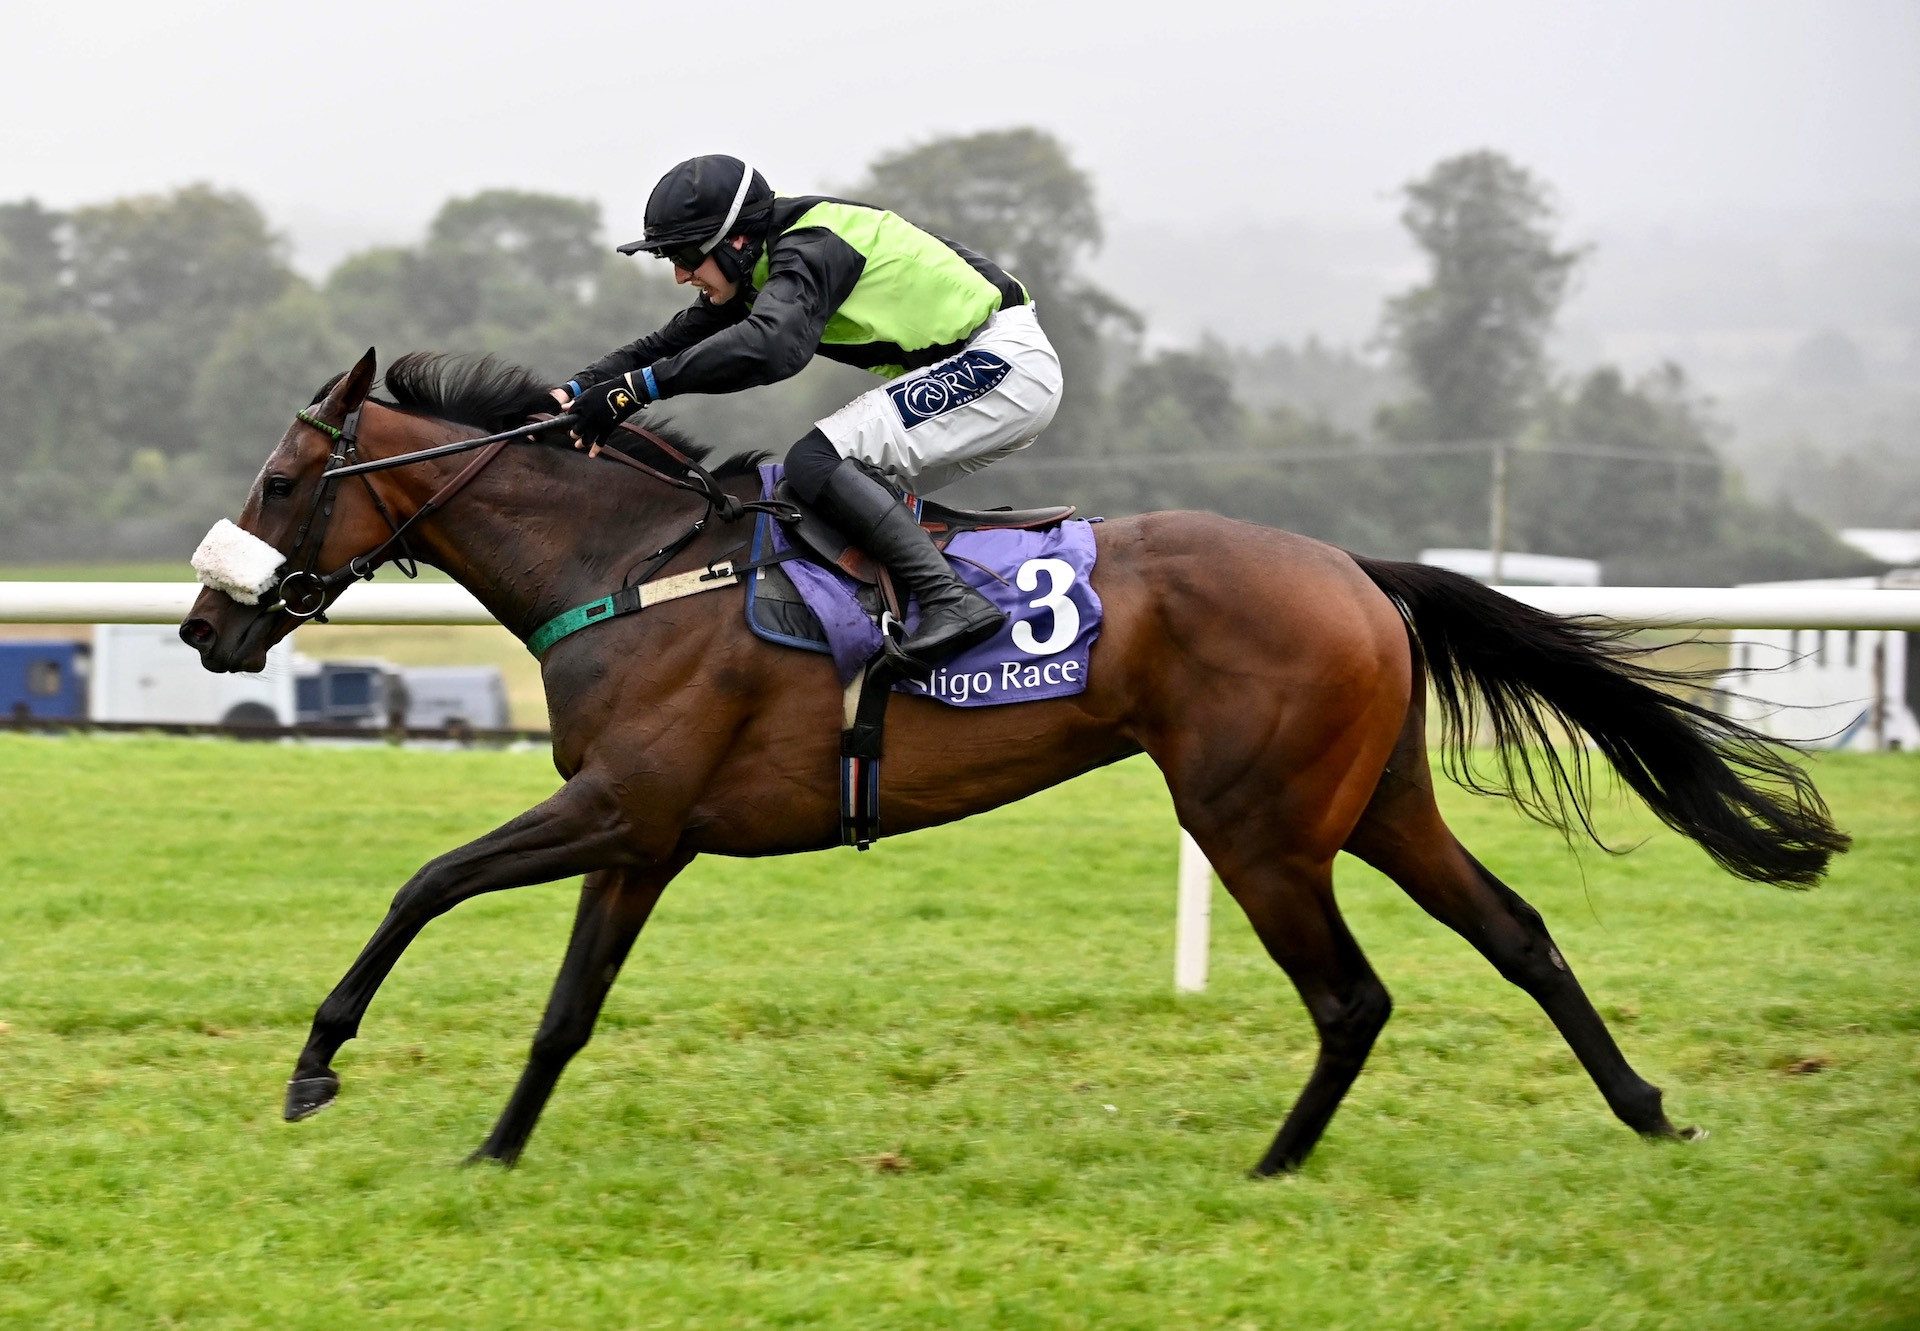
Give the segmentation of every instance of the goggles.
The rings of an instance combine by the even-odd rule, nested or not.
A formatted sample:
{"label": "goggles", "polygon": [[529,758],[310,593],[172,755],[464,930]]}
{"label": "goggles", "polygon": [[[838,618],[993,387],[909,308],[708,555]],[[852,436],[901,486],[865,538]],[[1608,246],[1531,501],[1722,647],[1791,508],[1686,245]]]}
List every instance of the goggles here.
{"label": "goggles", "polygon": [[676,267],[690,272],[699,268],[703,261],[707,258],[710,251],[697,243],[685,243],[680,245],[664,246],[646,251],[655,257],[669,261]]}

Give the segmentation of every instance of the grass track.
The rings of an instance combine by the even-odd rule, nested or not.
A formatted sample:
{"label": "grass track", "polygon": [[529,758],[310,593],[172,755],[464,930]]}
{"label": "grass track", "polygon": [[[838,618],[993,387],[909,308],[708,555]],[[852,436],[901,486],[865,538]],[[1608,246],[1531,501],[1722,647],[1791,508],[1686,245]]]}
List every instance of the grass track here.
{"label": "grass track", "polygon": [[[697,864],[668,894],[517,1172],[453,1167],[484,1135],[516,1075],[564,941],[575,893],[563,884],[478,900],[429,928],[341,1055],[338,1106],[300,1126],[278,1122],[279,1093],[314,1008],[417,864],[534,802],[555,782],[545,756],[0,736],[0,1325],[93,1326],[1557,1327],[1915,1326],[1920,1303],[1920,756],[1827,758],[1817,776],[1859,849],[1812,895],[1737,884],[1664,832],[1626,858],[1571,861],[1556,839],[1485,800],[1449,800],[1462,839],[1541,910],[1630,1056],[1711,1139],[1694,1147],[1648,1147],[1615,1122],[1541,1013],[1388,884],[1355,867],[1342,872],[1343,908],[1397,1002],[1396,1017],[1304,1175],[1259,1184],[1244,1179],[1311,1065],[1311,1026],[1228,900],[1217,898],[1213,989],[1177,1002],[1170,991],[1173,825],[1155,771],[1135,761],[985,818],[854,853]],[[1652,833],[1644,815],[1618,811],[1607,823],[1624,840]]]}

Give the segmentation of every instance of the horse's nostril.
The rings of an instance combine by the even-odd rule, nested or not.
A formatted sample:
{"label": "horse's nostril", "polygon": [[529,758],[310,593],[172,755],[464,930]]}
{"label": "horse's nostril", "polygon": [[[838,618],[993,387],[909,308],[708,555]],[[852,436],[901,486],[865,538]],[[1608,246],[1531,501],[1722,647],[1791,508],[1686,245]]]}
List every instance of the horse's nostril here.
{"label": "horse's nostril", "polygon": [[202,648],[212,641],[215,636],[215,632],[211,624],[203,618],[193,617],[185,620],[180,627],[179,635],[183,642],[197,650]]}

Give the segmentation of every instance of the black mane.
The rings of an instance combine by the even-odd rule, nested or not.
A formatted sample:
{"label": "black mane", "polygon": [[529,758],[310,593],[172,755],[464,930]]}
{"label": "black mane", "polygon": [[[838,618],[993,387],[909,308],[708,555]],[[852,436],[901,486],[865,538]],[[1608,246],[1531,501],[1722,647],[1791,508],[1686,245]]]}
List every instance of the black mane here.
{"label": "black mane", "polygon": [[468,425],[490,434],[525,423],[535,412],[553,412],[555,405],[544,384],[530,372],[489,355],[476,357],[413,351],[397,358],[385,369],[384,386],[397,409]]}
{"label": "black mane", "polygon": [[[556,409],[547,384],[526,369],[487,355],[478,357],[414,351],[397,358],[385,371],[382,384],[392,400],[383,403],[397,410],[438,418],[493,433],[524,424],[534,415]],[[649,422],[647,427],[699,462],[707,459],[711,448],[690,439],[672,424]],[[666,471],[675,464],[649,444],[623,431],[615,436],[622,451]],[[713,472],[719,478],[750,474],[768,455],[756,452],[731,456]],[[317,402],[340,376],[336,376],[316,398]]]}

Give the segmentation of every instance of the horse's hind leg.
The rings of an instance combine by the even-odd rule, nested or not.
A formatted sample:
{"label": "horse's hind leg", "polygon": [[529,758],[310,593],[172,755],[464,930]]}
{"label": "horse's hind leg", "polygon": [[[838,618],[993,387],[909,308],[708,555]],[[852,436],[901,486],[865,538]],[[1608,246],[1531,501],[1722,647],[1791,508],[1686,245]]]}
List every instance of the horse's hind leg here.
{"label": "horse's hind leg", "polygon": [[691,858],[682,855],[664,866],[593,873],[585,879],[568,947],[542,1021],[533,1040],[529,1060],[508,1103],[485,1143],[469,1158],[472,1162],[488,1159],[511,1165],[519,1158],[557,1082],[571,1058],[587,1044],[603,1004],[630,949],[667,884]]}
{"label": "horse's hind leg", "polygon": [[1391,1010],[1390,997],[1342,920],[1333,895],[1332,864],[1335,848],[1366,797],[1365,787],[1348,799],[1344,822],[1337,811],[1345,762],[1330,763],[1331,771],[1291,770],[1285,780],[1270,779],[1271,766],[1261,764],[1222,780],[1189,754],[1163,762],[1182,825],[1191,833],[1252,925],[1266,951],[1294,985],[1316,1027],[1321,1049],[1307,1083],[1254,1173],[1266,1176],[1298,1168],[1314,1147],[1364,1063]]}
{"label": "horse's hind leg", "polygon": [[1223,871],[1222,882],[1245,912],[1263,946],[1296,987],[1316,1027],[1321,1047],[1306,1085],[1255,1172],[1266,1176],[1298,1168],[1317,1142],[1364,1063],[1391,1010],[1391,1000],[1340,916],[1332,893],[1331,860],[1300,860],[1281,856]]}
{"label": "horse's hind leg", "polygon": [[1422,745],[1405,741],[1346,849],[1390,877],[1427,912],[1463,936],[1507,979],[1532,996],[1555,1024],[1616,1115],[1637,1132],[1656,1137],[1693,1136],[1695,1130],[1678,1133],[1663,1112],[1661,1091],[1634,1072],[1549,934],[1540,914],[1470,855],[1451,834],[1434,803]]}

